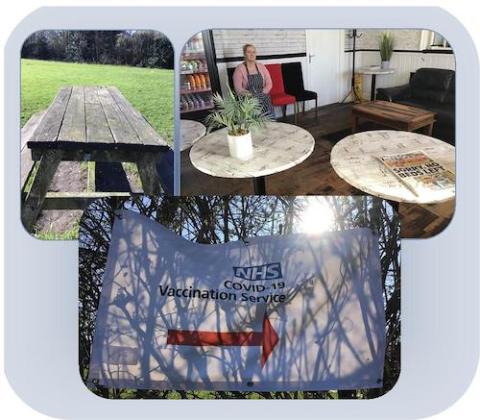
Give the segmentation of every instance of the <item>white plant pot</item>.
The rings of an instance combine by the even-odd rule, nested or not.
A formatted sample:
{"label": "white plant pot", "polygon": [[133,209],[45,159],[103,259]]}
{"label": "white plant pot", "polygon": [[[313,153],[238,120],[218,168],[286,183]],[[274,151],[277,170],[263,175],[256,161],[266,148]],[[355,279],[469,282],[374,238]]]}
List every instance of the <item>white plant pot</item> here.
{"label": "white plant pot", "polygon": [[237,159],[242,160],[247,160],[251,158],[253,154],[251,131],[246,134],[241,136],[232,136],[227,134],[228,140],[229,151],[231,156]]}
{"label": "white plant pot", "polygon": [[381,69],[386,70],[388,70],[390,67],[390,61],[382,61],[381,64]]}

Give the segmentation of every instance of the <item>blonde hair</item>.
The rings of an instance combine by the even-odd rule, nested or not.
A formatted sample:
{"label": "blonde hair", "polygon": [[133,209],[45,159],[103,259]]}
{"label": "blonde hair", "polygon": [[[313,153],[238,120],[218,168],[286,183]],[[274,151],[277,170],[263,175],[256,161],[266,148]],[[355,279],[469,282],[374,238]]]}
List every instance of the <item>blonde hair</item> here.
{"label": "blonde hair", "polygon": [[243,52],[244,56],[246,54],[246,50],[250,47],[256,48],[255,47],[253,44],[248,44],[248,43],[244,45],[243,44],[242,50],[243,48]]}

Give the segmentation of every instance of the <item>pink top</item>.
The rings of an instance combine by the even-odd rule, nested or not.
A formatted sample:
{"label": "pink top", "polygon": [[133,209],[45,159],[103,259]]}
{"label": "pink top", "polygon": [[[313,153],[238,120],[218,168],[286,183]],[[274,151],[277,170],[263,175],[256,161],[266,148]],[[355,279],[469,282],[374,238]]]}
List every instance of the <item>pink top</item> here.
{"label": "pink top", "polygon": [[[245,88],[247,88],[248,82],[248,74],[247,69],[245,63],[240,63],[236,68],[233,74],[233,82],[235,91],[239,94],[243,94],[249,91]],[[257,62],[258,71],[261,75],[263,79],[263,93],[268,94],[272,88],[272,81],[269,73],[266,67],[262,63]],[[257,74],[256,69],[254,72],[250,72],[250,74]]]}

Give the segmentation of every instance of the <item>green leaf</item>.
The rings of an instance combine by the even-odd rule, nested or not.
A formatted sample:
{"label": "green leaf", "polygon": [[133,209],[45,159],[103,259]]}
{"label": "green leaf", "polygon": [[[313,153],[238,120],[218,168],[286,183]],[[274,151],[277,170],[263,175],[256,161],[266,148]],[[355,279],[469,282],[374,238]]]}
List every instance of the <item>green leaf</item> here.
{"label": "green leaf", "polygon": [[253,128],[260,128],[273,119],[262,114],[262,107],[260,101],[254,96],[250,94],[241,95],[237,95],[229,88],[224,98],[218,93],[213,94],[213,99],[216,109],[209,114],[205,120],[206,125],[211,129],[219,127],[226,127],[230,135],[239,135],[244,134]]}

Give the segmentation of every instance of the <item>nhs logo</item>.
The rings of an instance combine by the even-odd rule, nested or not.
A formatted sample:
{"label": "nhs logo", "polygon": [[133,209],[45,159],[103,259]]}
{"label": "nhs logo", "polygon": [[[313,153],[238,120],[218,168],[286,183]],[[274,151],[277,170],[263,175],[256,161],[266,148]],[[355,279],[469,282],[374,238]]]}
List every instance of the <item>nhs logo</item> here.
{"label": "nhs logo", "polygon": [[271,263],[262,265],[246,267],[233,267],[234,272],[234,276],[241,279],[253,281],[268,280],[272,280],[282,278],[281,263]]}

